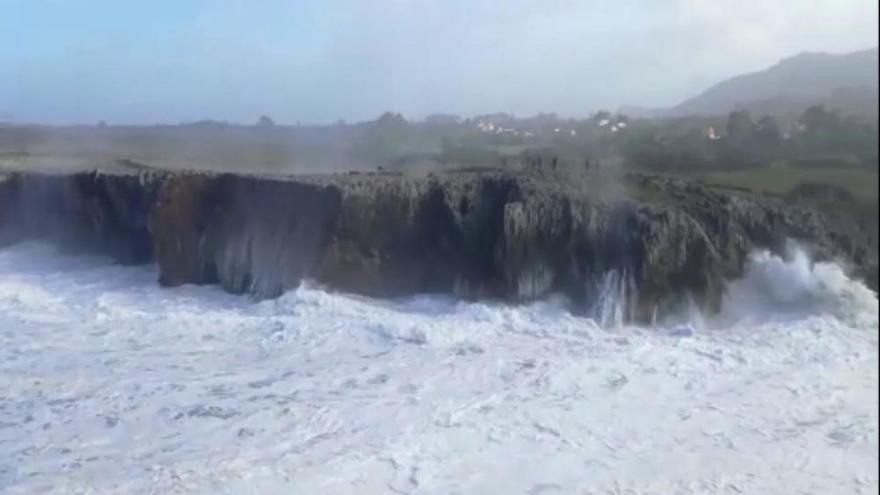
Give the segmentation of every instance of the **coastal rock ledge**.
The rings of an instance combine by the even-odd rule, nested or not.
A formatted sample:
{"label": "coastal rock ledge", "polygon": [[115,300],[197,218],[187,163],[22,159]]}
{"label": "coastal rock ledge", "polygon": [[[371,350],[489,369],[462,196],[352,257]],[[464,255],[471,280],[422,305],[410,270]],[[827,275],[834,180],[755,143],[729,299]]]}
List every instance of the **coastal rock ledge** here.
{"label": "coastal rock ledge", "polygon": [[48,173],[18,171],[0,174],[0,245],[27,239],[45,239],[70,252],[105,254],[125,264],[157,263],[160,285],[218,284],[228,291],[272,298],[310,278],[329,288],[377,297],[392,297],[420,293],[445,293],[468,299],[487,298],[518,302],[556,293],[567,295],[576,311],[600,313],[603,294],[614,293],[624,320],[645,321],[690,303],[709,313],[719,311],[726,280],[742,275],[748,253],[759,247],[782,253],[788,239],[803,242],[815,260],[835,259],[877,291],[877,241],[847,215],[833,216],[777,199],[734,190],[722,190],[686,180],[631,174],[613,180],[618,193],[612,196],[600,177],[575,179],[490,170],[453,172],[415,177],[392,174],[353,173],[332,175],[268,177],[217,173],[140,170],[136,171]]}

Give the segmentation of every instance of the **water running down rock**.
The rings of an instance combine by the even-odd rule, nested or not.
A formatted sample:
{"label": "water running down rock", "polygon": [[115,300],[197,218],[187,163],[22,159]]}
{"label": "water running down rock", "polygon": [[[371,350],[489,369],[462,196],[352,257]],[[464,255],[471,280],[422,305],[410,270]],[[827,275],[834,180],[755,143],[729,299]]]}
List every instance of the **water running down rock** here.
{"label": "water running down rock", "polygon": [[[122,263],[158,263],[160,285],[219,284],[229,291],[270,299],[298,286],[305,277],[328,287],[375,297],[396,297],[421,293],[450,294],[470,300],[482,298],[524,302],[556,293],[567,295],[577,310],[614,324],[625,321],[649,322],[690,303],[710,314],[720,310],[726,280],[741,276],[749,252],[762,247],[781,254],[789,237],[809,245],[813,258],[841,261],[876,289],[877,247],[851,223],[771,198],[709,188],[681,180],[633,174],[621,180],[628,194],[611,198],[586,192],[580,184],[545,176],[487,171],[450,173],[415,178],[392,174],[346,174],[322,176],[260,177],[225,174],[147,171],[61,174],[9,173],[0,180],[0,231],[5,242],[33,238],[47,239],[73,252],[108,254]],[[608,290],[617,293],[615,307],[604,307]]]}

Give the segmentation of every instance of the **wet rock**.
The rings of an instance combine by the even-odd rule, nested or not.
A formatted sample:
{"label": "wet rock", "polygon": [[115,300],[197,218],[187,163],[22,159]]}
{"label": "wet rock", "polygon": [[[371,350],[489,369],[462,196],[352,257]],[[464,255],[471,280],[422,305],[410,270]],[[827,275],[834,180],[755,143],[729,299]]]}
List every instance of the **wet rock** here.
{"label": "wet rock", "polygon": [[721,191],[684,180],[633,174],[620,179],[628,194],[617,198],[586,192],[582,185],[552,177],[496,171],[465,171],[414,178],[399,174],[347,174],[322,176],[266,177],[208,173],[136,171],[116,174],[80,173],[61,175],[14,173],[0,177],[0,243],[41,237],[75,251],[105,253],[122,262],[157,262],[161,285],[219,284],[229,291],[271,298],[297,286],[304,278],[312,278],[328,287],[382,298],[419,293],[446,293],[469,299],[482,298],[525,301],[556,292],[567,295],[579,310],[606,321],[647,321],[690,302],[709,312],[719,310],[727,279],[741,275],[749,251],[764,247],[782,254],[786,238],[808,242],[814,258],[843,260],[876,288],[877,243],[843,215],[834,218],[802,205],[736,191]]}
{"label": "wet rock", "polygon": [[67,175],[13,173],[0,178],[0,244],[14,242],[28,237],[51,241],[66,251],[102,254],[111,256],[119,262],[134,264],[152,261],[152,240],[148,227],[148,217],[155,204],[160,182],[150,173],[120,175],[90,172]]}

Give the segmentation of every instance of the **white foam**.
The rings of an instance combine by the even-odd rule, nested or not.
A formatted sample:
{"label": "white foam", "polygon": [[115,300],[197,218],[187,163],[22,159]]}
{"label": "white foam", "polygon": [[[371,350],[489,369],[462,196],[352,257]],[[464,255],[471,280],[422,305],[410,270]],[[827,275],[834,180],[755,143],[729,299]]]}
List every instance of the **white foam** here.
{"label": "white foam", "polygon": [[42,245],[28,244],[0,250],[0,491],[6,493],[554,493],[877,493],[878,408],[876,298],[832,265],[811,264],[796,256],[787,261],[756,253],[747,277],[731,286],[726,313],[702,327],[601,329],[594,321],[571,316],[560,299],[520,307],[425,296],[386,302],[328,292],[309,284],[278,299],[258,303],[208,287],[157,288],[153,268],[110,266],[105,259],[65,257]]}
{"label": "white foam", "polygon": [[853,325],[861,327],[877,327],[878,302],[875,294],[862,283],[849,278],[838,264],[826,262],[812,263],[804,249],[796,245],[790,245],[785,259],[766,251],[755,252],[750,256],[744,277],[730,284],[719,321],[725,324],[784,319],[789,320],[827,314],[831,314]]}

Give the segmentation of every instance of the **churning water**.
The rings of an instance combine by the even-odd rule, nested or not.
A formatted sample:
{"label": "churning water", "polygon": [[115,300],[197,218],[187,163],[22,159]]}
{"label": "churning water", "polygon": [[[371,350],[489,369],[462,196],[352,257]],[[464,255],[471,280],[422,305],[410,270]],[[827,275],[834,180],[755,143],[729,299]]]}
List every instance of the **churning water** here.
{"label": "churning water", "polygon": [[704,320],[694,313],[686,324],[643,328],[622,326],[629,281],[626,274],[607,275],[595,319],[573,317],[559,299],[519,307],[427,297],[380,301],[333,293],[306,285],[275,300],[256,302],[208,287],[157,288],[153,268],[112,266],[104,259],[64,256],[41,244],[21,244],[0,251],[0,492],[11,493],[694,493],[876,493],[878,437],[878,344],[876,296],[833,264],[814,264],[798,250],[787,261],[763,252],[754,254],[746,278],[731,284],[722,314]]}

